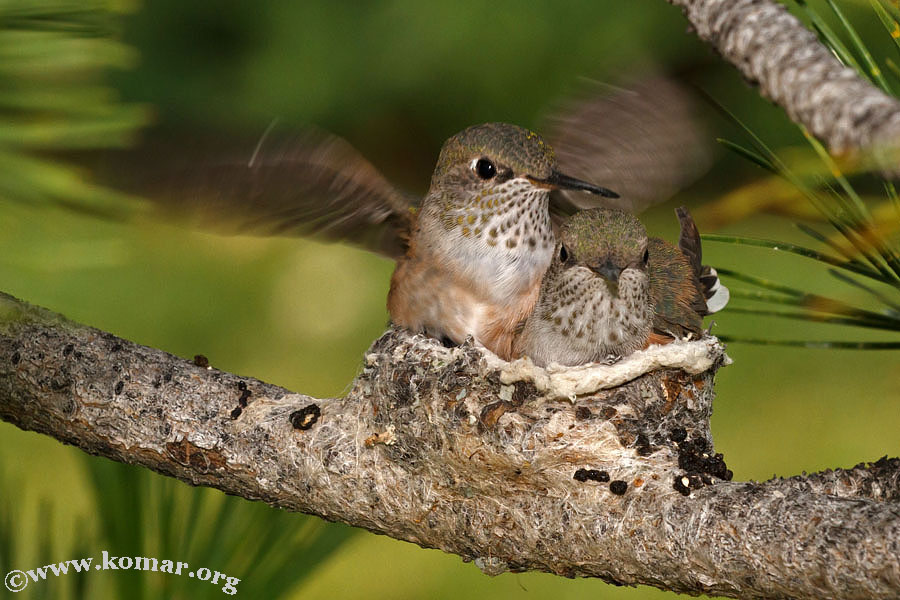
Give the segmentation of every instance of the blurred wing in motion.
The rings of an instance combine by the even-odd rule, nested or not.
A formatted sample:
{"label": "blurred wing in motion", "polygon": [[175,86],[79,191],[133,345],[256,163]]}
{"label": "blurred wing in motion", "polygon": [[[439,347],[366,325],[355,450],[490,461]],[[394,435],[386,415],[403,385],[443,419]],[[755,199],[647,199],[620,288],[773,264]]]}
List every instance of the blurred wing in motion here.
{"label": "blurred wing in motion", "polygon": [[[128,171],[111,174],[117,179],[128,178],[123,184],[142,196],[149,198],[171,217],[188,220],[198,227],[228,234],[268,235],[308,235],[350,242],[391,258],[402,256],[405,252],[417,200],[394,187],[376,168],[344,140],[324,132],[311,131],[290,136],[264,136],[255,149],[244,157],[221,159],[225,152],[222,148],[202,153],[169,150],[140,148],[116,160],[128,164]],[[140,154],[144,163],[139,165],[133,154]],[[172,165],[172,155],[177,155],[178,164]]]}
{"label": "blurred wing in motion", "polygon": [[553,193],[566,197],[567,202],[554,198],[554,211],[567,214],[573,205],[582,208],[594,206],[597,202],[637,213],[650,206],[664,201],[699,177],[711,164],[712,140],[704,134],[703,127],[694,113],[696,104],[688,90],[667,77],[655,76],[641,81],[627,89],[592,83],[585,100],[573,102],[567,108],[550,118],[547,126],[548,138],[557,156],[561,171],[616,191],[621,198],[612,200],[590,195],[562,191]]}

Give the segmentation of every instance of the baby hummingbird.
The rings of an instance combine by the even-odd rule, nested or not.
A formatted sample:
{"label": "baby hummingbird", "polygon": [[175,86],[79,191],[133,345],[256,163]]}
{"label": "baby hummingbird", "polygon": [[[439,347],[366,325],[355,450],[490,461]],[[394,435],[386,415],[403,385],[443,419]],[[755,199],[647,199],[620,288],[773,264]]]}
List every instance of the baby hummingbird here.
{"label": "baby hummingbird", "polygon": [[649,256],[649,240],[643,224],[633,215],[619,209],[593,209],[578,212],[568,219],[561,230],[551,264],[543,278],[537,303],[515,342],[515,355],[527,355],[537,364],[543,366],[552,362],[570,366],[619,358],[645,346],[651,332],[654,306],[648,270]]}
{"label": "baby hummingbird", "polygon": [[[658,238],[649,238],[642,223],[633,215],[617,209],[602,208],[581,211],[572,216],[562,228],[552,261],[542,281],[540,295],[534,310],[524,323],[514,345],[514,354],[528,356],[539,366],[555,363],[572,366],[591,362],[612,361],[653,343],[665,343],[673,338],[701,334],[703,317],[711,311],[705,297],[706,289],[700,281],[701,274],[699,236],[686,209],[678,209],[682,226],[682,240],[687,252]],[[710,272],[709,289],[719,282]]]}

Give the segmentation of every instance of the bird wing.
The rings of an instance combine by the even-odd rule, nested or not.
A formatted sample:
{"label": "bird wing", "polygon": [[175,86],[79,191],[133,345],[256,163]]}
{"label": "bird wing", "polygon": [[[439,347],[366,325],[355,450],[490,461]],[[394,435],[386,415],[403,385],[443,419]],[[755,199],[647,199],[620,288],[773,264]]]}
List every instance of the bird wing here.
{"label": "bird wing", "polygon": [[676,215],[679,221],[680,227],[680,232],[678,246],[681,251],[688,259],[694,272],[699,276],[702,270],[702,249],[700,235],[695,223],[689,211],[684,205],[675,209]]}
{"label": "bird wing", "polygon": [[[228,234],[269,235],[309,235],[331,240],[347,241],[394,259],[404,254],[412,226],[417,199],[397,189],[369,162],[346,141],[328,133],[311,130],[299,134],[264,137],[252,151],[238,157],[223,148],[183,149],[140,148],[114,160],[128,165],[128,182],[121,181],[125,176],[120,173],[115,178],[136,194],[150,199],[169,217],[189,220],[192,225]],[[137,165],[136,154],[142,154],[151,164]]]}
{"label": "bird wing", "polygon": [[719,279],[716,271],[713,267],[702,264],[702,251],[700,234],[690,213],[686,207],[683,206],[675,209],[681,227],[678,247],[687,258],[698,279],[706,304],[705,311],[700,314],[711,314],[723,309],[730,299],[730,292]]}
{"label": "bird wing", "polygon": [[587,194],[568,191],[554,191],[555,211],[564,214],[571,209],[559,204],[561,198],[580,208],[602,205],[620,208],[636,213],[654,204],[664,201],[700,176],[711,165],[712,143],[695,113],[696,103],[687,88],[664,76],[654,74],[624,89],[592,82],[586,89],[582,100],[573,102],[549,119],[547,138],[555,151],[561,172],[611,189],[620,195],[620,199],[609,199]]}
{"label": "bird wing", "polygon": [[678,248],[667,242],[658,238],[649,238],[649,246],[650,260],[648,266],[648,275],[650,279],[651,295],[654,302],[654,315],[653,330],[660,333],[684,337],[690,333],[699,334],[702,329],[703,315],[707,314],[707,308],[696,273],[690,263],[690,259]]}

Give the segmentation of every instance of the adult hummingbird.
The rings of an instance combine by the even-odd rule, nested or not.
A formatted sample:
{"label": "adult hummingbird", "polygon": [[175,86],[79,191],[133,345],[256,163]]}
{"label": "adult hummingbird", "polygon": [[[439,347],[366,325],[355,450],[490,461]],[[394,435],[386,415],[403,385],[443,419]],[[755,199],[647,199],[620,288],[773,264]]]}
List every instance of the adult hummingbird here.
{"label": "adult hummingbird", "polygon": [[[712,270],[701,265],[700,242],[696,228],[686,208],[677,209],[683,232],[677,247],[658,238],[650,238],[641,222],[631,214],[618,209],[601,208],[577,212],[562,227],[551,264],[544,276],[535,309],[522,326],[514,344],[514,355],[526,355],[541,367],[553,362],[572,366],[591,362],[612,361],[653,343],[664,343],[672,339],[701,334],[703,316],[725,305],[721,300],[728,290],[720,285]],[[700,282],[701,274],[706,277],[706,285]]]}

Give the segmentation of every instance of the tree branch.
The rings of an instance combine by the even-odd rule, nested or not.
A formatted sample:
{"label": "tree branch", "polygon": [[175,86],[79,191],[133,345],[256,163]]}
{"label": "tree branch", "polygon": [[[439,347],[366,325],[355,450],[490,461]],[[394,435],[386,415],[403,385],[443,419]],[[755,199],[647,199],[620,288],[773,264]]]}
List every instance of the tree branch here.
{"label": "tree branch", "polygon": [[468,344],[451,350],[423,337],[392,329],[374,344],[350,393],[344,398],[318,399],[208,368],[112,336],[2,295],[0,299],[0,417],[22,428],[42,432],[94,454],[144,466],[191,483],[344,522],[474,560],[486,573],[534,569],[570,576],[589,576],[623,584],[645,584],[676,591],[745,597],[840,598],[890,598],[900,594],[900,461],[883,461],[854,469],[759,483],[733,483],[722,457],[713,453],[709,428],[715,371],[728,360],[714,338],[654,347],[613,365],[543,370],[524,360],[508,364]]}
{"label": "tree branch", "polygon": [[855,69],[842,65],[806,26],[774,0],[667,0],[672,4],[681,8],[697,35],[737,68],[749,82],[759,86],[760,93],[781,106],[793,121],[805,127],[835,154],[897,147],[900,143],[900,103],[858,75]]}

